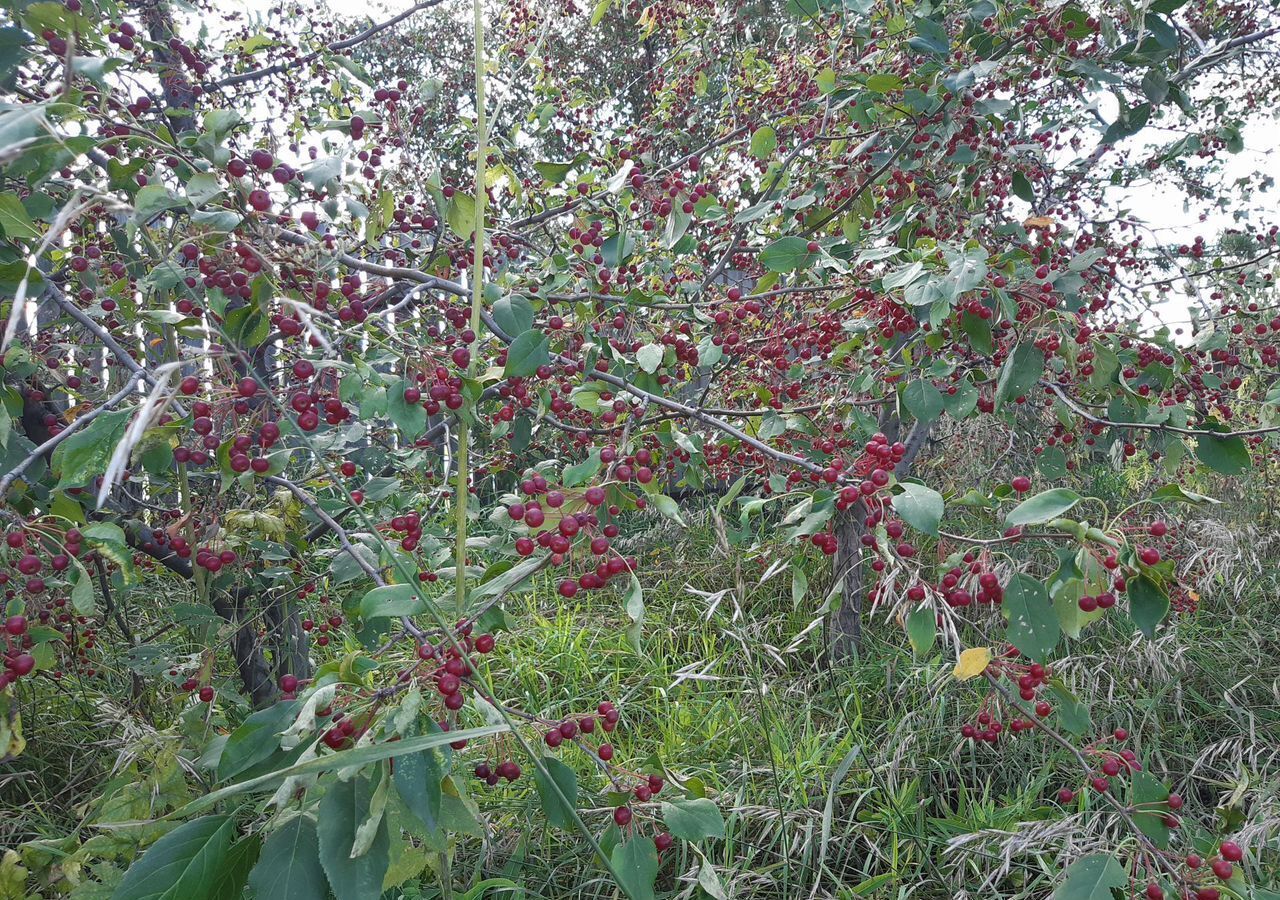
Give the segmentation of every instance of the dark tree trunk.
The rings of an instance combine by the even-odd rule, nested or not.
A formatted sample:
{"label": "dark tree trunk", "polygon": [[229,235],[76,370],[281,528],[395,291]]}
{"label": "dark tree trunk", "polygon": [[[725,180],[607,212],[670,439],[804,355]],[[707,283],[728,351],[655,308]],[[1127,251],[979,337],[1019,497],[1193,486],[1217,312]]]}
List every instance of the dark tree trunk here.
{"label": "dark tree trunk", "polygon": [[[860,501],[846,510],[836,512],[834,531],[838,548],[833,560],[833,576],[840,580],[841,602],[829,618],[828,657],[830,663],[844,662],[861,651],[863,636],[861,618],[866,588],[861,562],[862,544],[867,513],[865,506]],[[903,443],[907,446],[903,458],[895,468],[895,475],[899,480],[909,475],[915,460],[926,443],[933,423],[915,422]],[[897,415],[882,413],[878,425],[891,443],[900,439],[902,424]]]}

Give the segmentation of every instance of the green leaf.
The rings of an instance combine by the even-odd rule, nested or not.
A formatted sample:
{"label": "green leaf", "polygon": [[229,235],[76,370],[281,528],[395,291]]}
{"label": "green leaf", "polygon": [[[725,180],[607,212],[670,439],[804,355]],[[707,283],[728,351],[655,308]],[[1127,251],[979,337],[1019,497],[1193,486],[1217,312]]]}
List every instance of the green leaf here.
{"label": "green leaf", "polygon": [[808,241],[795,235],[777,239],[760,253],[759,262],[770,272],[789,272],[808,267],[813,255],[808,252]]}
{"label": "green leaf", "polygon": [[0,227],[9,240],[38,240],[42,237],[41,233],[15,193],[11,192],[0,193]]}
{"label": "green leaf", "polygon": [[574,166],[574,162],[561,162],[540,161],[533,163],[535,170],[542,176],[544,180],[552,184],[557,184],[563,181]]}
{"label": "green leaf", "polygon": [[319,806],[317,831],[321,862],[336,900],[367,900],[381,895],[381,885],[390,863],[388,830],[385,816],[380,818],[372,843],[365,852],[355,858],[351,857],[356,841],[356,831],[369,818],[375,785],[368,777],[358,776],[346,782],[333,780]]}
{"label": "green leaf", "polygon": [[226,781],[267,759],[280,748],[279,735],[291,724],[297,705],[296,701],[283,701],[253,713],[229,736],[224,745],[218,764],[218,780]]}
{"label": "green leaf", "polygon": [[591,17],[590,22],[591,27],[597,26],[602,20],[607,13],[613,1],[614,0],[598,0]]}
{"label": "green leaf", "polygon": [[720,809],[712,800],[701,798],[663,802],[661,808],[664,821],[672,836],[689,841],[698,841],[708,838],[721,838],[725,836],[725,824]]}
{"label": "green leaf", "polygon": [[178,197],[171,193],[167,187],[162,184],[149,184],[140,189],[134,199],[135,217],[136,221],[145,224],[154,217],[167,210],[186,206],[186,200]]}
{"label": "green leaf", "polygon": [[1016,196],[1028,203],[1035,203],[1035,194],[1034,187],[1025,175],[1020,171],[1015,171],[1012,177],[1012,190]]}
{"label": "green leaf", "polygon": [[1061,637],[1060,625],[1056,614],[1049,600],[1047,589],[1039,580],[1023,574],[1016,574],[1006,587],[1002,609],[1004,615],[1008,620],[1006,639],[1027,657],[1042,663],[1056,647]]}
{"label": "green leaf", "polygon": [[666,495],[660,494],[655,494],[650,496],[650,500],[655,504],[660,512],[668,518],[683,526],[686,524],[680,513],[678,505],[674,499]]}
{"label": "green leaf", "polygon": [[1113,900],[1112,889],[1125,890],[1129,884],[1129,878],[1124,869],[1114,857],[1108,854],[1092,854],[1078,860],[1066,869],[1064,881],[1055,889],[1053,900]]}
{"label": "green leaf", "polygon": [[1084,736],[1092,731],[1092,724],[1088,706],[1079,700],[1059,678],[1052,678],[1049,683],[1049,688],[1055,699],[1054,706],[1058,721],[1062,728],[1074,735]]}
{"label": "green leaf", "polygon": [[1061,516],[1083,499],[1079,494],[1069,488],[1054,488],[1035,495],[1023,501],[1006,516],[1005,522],[1006,526],[1020,526],[1042,524]]}
{"label": "green leaf", "polygon": [[654,374],[662,364],[664,353],[664,348],[661,344],[652,343],[642,346],[636,353],[637,363],[642,370],[650,374]]}
{"label": "green leaf", "polygon": [[939,57],[945,57],[949,51],[949,37],[943,25],[929,18],[916,17],[914,21],[917,35],[908,41],[909,46],[917,52],[926,53]]}
{"label": "green leaf", "polygon": [[916,419],[923,422],[928,422],[937,418],[942,412],[944,408],[944,402],[941,392],[931,383],[922,379],[917,379],[907,384],[902,391],[902,399],[907,408]]}
{"label": "green leaf", "polygon": [[269,835],[264,843],[258,862],[250,874],[249,883],[255,897],[271,900],[310,900],[327,896],[328,889],[320,859],[319,845],[315,823],[309,818],[299,815]]}
{"label": "green leaf", "polygon": [[262,838],[256,834],[251,834],[233,843],[228,850],[224,862],[217,875],[211,888],[210,900],[242,900],[248,876],[258,860],[262,846]]}
{"label": "green leaf", "polygon": [[427,412],[420,402],[411,404],[405,400],[404,391],[411,383],[401,378],[387,387],[387,415],[408,440],[414,440],[426,430]]}
{"label": "green leaf", "polygon": [[1159,849],[1168,849],[1171,830],[1164,819],[1170,812],[1167,802],[1169,794],[1168,788],[1152,775],[1145,771],[1133,772],[1131,791],[1134,823]]}
{"label": "green leaf", "polygon": [[1045,359],[1043,352],[1031,344],[1019,344],[1005,362],[1001,370],[994,399],[995,407],[998,411],[1002,403],[1027,394],[1034,386],[1044,371]]}
{"label": "green leaf", "polygon": [[937,537],[939,527],[944,511],[944,502],[941,494],[926,486],[909,482],[900,483],[903,492],[893,497],[893,507],[898,516],[909,525],[917,530]]}
{"label": "green leaf", "polygon": [[691,214],[684,212],[682,204],[672,209],[668,217],[666,230],[663,239],[663,246],[668,249],[673,248],[683,237],[692,222]]}
{"label": "green leaf", "polygon": [[1222,502],[1210,496],[1190,491],[1175,483],[1171,483],[1160,488],[1153,493],[1150,498],[1153,502],[1162,503],[1182,502],[1190,504],[1218,504]]}
{"label": "green leaf", "polygon": [[15,74],[28,55],[28,48],[32,41],[32,35],[20,27],[9,25],[0,28],[0,87],[12,89]]}
{"label": "green leaf", "polygon": [[1141,574],[1127,580],[1127,595],[1129,599],[1129,609],[1131,618],[1142,633],[1149,639],[1154,639],[1156,627],[1164,620],[1170,610],[1170,601],[1164,590],[1145,574]]}
{"label": "green leaf", "polygon": [[953,386],[957,389],[955,393],[943,392],[943,402],[947,412],[953,419],[960,420],[968,417],[975,410],[979,395],[977,390],[967,378],[963,378]]}
{"label": "green leaf", "polygon": [[1196,438],[1195,453],[1199,460],[1213,470],[1225,475],[1240,475],[1251,468],[1251,458],[1244,440],[1238,436],[1224,437],[1203,435]]}
{"label": "green leaf", "polygon": [[1163,72],[1157,68],[1152,68],[1143,77],[1141,87],[1144,94],[1151,103],[1157,105],[1162,104],[1169,94],[1169,83]]}
{"label": "green leaf", "polygon": [[113,900],[199,900],[210,897],[210,891],[226,857],[228,847],[235,830],[235,820],[229,816],[207,816],[187,822],[162,837],[131,865],[112,896]]}
{"label": "green leaf", "polygon": [[430,832],[440,828],[442,800],[442,782],[447,772],[447,767],[436,750],[428,749],[415,753],[394,757],[394,783],[397,791],[407,807]]}
{"label": "green leaf", "polygon": [[75,559],[77,576],[72,588],[70,597],[73,608],[78,615],[92,615],[95,607],[93,586],[91,576],[79,559]]}
{"label": "green leaf", "polygon": [[393,584],[377,587],[369,591],[360,601],[359,610],[362,618],[369,619],[387,617],[416,616],[427,612],[428,608],[412,584]]}
{"label": "green leaf", "polygon": [[752,134],[750,145],[750,154],[758,160],[764,160],[774,152],[778,144],[776,132],[772,127],[766,125],[759,128]]}
{"label": "green leaf", "polygon": [[505,377],[528,377],[534,375],[538,367],[549,363],[549,337],[535,329],[529,329],[517,336],[507,350],[507,359],[504,371]]}
{"label": "green leaf", "polygon": [[474,230],[475,212],[475,202],[473,197],[469,194],[459,191],[448,202],[445,219],[447,223],[456,236],[465,241],[470,240]]}
{"label": "green leaf", "polygon": [[599,449],[593,449],[586,459],[579,463],[565,467],[562,479],[563,487],[574,487],[585,483],[594,477],[602,468],[602,464]]}
{"label": "green leaf", "polygon": [[59,475],[58,488],[83,486],[102,474],[120,442],[123,438],[133,411],[126,409],[104,413],[73,434],[55,448],[52,459],[52,467]]}
{"label": "green leaf", "polygon": [[227,313],[223,330],[227,339],[233,346],[248,350],[258,347],[270,334],[270,321],[254,306],[244,306]]}
{"label": "green leaf", "polygon": [[601,246],[600,251],[605,264],[611,268],[616,268],[627,262],[631,257],[635,248],[635,240],[624,231],[614,234],[607,238]]}
{"label": "green leaf", "polygon": [[208,173],[197,173],[190,178],[186,185],[186,193],[189,200],[196,206],[202,206],[222,192],[222,186],[216,177]]}
{"label": "green leaf", "polygon": [[903,81],[899,76],[888,73],[878,73],[867,77],[866,84],[867,89],[877,93],[885,94],[896,90],[903,85]]}
{"label": "green leaf", "polygon": [[[578,790],[577,777],[575,771],[556,758],[547,757],[541,760],[547,771],[545,775],[537,766],[533,773],[542,809],[548,821],[552,826],[567,830],[572,828],[575,823],[573,812],[577,802]],[[556,794],[557,786],[568,804]]]}
{"label": "green leaf", "polygon": [[639,834],[614,849],[611,855],[611,864],[617,878],[630,900],[654,900],[654,886],[658,870],[657,852],[652,839],[646,835]]}
{"label": "green leaf", "polygon": [[522,294],[509,294],[498,299],[493,305],[492,314],[495,321],[508,335],[518,335],[532,328],[534,319],[534,313],[530,300]]}
{"label": "green leaf", "polygon": [[961,318],[961,329],[969,338],[969,342],[974,351],[984,356],[988,356],[992,353],[994,346],[990,321],[979,316],[965,311]]}
{"label": "green leaf", "polygon": [[935,645],[937,628],[935,611],[927,605],[918,606],[907,618],[905,625],[907,634],[914,653],[918,656],[923,656]]}

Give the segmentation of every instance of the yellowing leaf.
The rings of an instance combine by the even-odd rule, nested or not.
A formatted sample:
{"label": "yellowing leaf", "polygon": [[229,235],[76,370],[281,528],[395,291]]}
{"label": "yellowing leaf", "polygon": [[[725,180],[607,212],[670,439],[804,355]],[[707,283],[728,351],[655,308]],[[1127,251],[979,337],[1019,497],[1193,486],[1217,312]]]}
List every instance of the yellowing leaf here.
{"label": "yellowing leaf", "polygon": [[992,658],[991,648],[985,647],[965,649],[960,655],[959,660],[952,673],[956,679],[962,681],[968,680],[981,674],[986,670]]}
{"label": "yellowing leaf", "polygon": [[63,415],[64,421],[69,424],[95,407],[92,403],[87,401],[71,407],[67,409]]}
{"label": "yellowing leaf", "polygon": [[1054,224],[1053,219],[1048,217],[1041,216],[1039,217],[1030,217],[1025,220],[1023,224],[1024,228],[1049,228]]}

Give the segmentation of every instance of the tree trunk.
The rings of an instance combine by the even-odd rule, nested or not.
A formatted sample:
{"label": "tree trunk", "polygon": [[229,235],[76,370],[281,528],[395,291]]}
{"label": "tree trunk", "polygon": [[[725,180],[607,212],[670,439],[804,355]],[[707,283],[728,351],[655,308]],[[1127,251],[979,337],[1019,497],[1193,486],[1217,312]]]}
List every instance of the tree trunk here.
{"label": "tree trunk", "polygon": [[838,548],[833,561],[834,576],[841,581],[841,602],[829,618],[829,662],[834,664],[844,662],[861,652],[863,635],[861,619],[864,591],[864,580],[860,557],[862,548],[861,538],[865,531],[865,508],[860,501],[848,509],[836,512],[835,533]]}
{"label": "tree trunk", "polygon": [[[833,561],[833,576],[841,581],[841,603],[829,617],[828,662],[839,663],[860,652],[862,647],[862,630],[861,615],[866,589],[864,574],[861,565],[862,537],[866,532],[867,509],[861,501],[846,510],[836,512],[834,530],[837,546]],[[904,441],[906,451],[894,470],[897,479],[907,478],[918,455],[925,445],[933,423],[916,421]],[[881,430],[891,442],[898,440],[903,426],[898,416],[882,414],[878,423]]]}

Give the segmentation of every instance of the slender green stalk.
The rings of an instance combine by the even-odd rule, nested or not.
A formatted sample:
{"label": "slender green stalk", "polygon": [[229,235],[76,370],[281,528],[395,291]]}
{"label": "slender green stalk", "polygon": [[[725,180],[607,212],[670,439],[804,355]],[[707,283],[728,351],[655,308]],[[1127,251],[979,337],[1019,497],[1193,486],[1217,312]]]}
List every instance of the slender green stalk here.
{"label": "slender green stalk", "polygon": [[[484,287],[483,272],[485,237],[487,129],[485,110],[484,26],[481,0],[473,0],[475,57],[476,131],[474,206],[474,247],[471,274],[472,299],[470,315],[470,330],[478,338]],[[469,450],[470,426],[465,415],[460,417],[457,438],[455,503],[456,507],[455,582],[455,603],[457,616],[461,617],[465,611],[465,568],[469,487]],[[466,377],[473,377],[477,361],[477,342],[473,339]]]}

